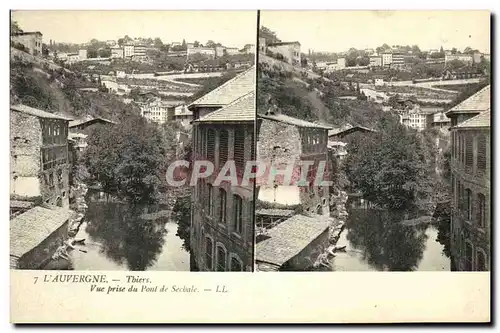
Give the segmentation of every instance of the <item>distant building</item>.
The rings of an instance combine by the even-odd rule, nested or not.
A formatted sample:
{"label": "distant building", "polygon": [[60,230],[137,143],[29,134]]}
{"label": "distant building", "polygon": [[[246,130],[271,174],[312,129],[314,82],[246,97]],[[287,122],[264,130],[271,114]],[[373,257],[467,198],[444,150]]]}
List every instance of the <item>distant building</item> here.
{"label": "distant building", "polygon": [[66,63],[71,64],[73,64],[80,61],[80,58],[78,53],[70,53],[72,54],[68,54],[67,57]]}
{"label": "distant building", "polygon": [[88,116],[84,119],[79,119],[70,121],[68,125],[70,132],[74,132],[87,133],[87,134],[95,128],[102,126],[115,125],[115,122],[101,117],[94,117]]}
{"label": "distant building", "polygon": [[251,54],[251,53],[255,54],[255,44],[246,44],[244,48],[244,52],[247,54]]}
{"label": "distant building", "polygon": [[186,105],[180,105],[176,107],[175,108],[174,120],[178,122],[185,128],[190,128],[191,126],[191,122],[193,119],[193,113],[188,109]]}
{"label": "distant building", "polygon": [[301,46],[299,42],[295,41],[296,42],[283,42],[273,43],[267,44],[267,50],[277,54],[281,54],[286,61],[291,64],[297,66],[301,64],[301,57],[300,46]]}
{"label": "distant building", "polygon": [[491,201],[490,192],[491,180],[490,176],[491,158],[490,128],[491,124],[490,115],[491,105],[490,86],[489,85],[445,113],[451,120],[451,131],[452,153],[451,160],[452,188],[451,239],[450,244],[451,256],[454,270],[463,271],[489,271],[491,266]]}
{"label": "distant building", "polygon": [[124,48],[120,47],[112,47],[111,50],[111,58],[124,58]]}
{"label": "distant building", "polygon": [[226,49],[222,46],[216,46],[215,49],[215,56],[218,58],[222,57],[224,54],[224,50]]}
{"label": "distant building", "polygon": [[228,55],[234,55],[239,54],[239,49],[237,48],[232,47],[230,48],[226,48],[225,50]]}
{"label": "distant building", "polygon": [[134,46],[134,52],[133,56],[137,58],[142,59],[146,58],[146,46],[141,44],[137,44],[135,45]]}
{"label": "distant building", "polygon": [[370,67],[381,67],[382,65],[382,57],[380,56],[370,56]]}
{"label": "distant building", "polygon": [[405,55],[402,53],[393,53],[392,55],[392,59],[391,66],[397,67],[401,67],[405,65]]}
{"label": "distant building", "polygon": [[[213,185],[219,172],[215,172],[212,176],[198,181],[192,192],[191,231],[190,238],[192,270],[209,271],[252,271],[253,264],[254,224],[254,197],[253,184],[239,185],[222,182],[217,186]],[[252,67],[190,104],[188,108],[193,112],[193,163],[197,160],[208,160],[214,163],[214,170],[219,170],[229,161],[234,161],[240,180],[247,161],[255,161],[255,136],[254,132],[255,116],[255,67]]]}
{"label": "distant building", "polygon": [[35,31],[37,32],[24,32],[11,34],[11,42],[18,43],[22,44],[27,50],[31,55],[38,56],[42,55],[42,46],[43,42],[42,38],[43,36],[41,32]]}
{"label": "distant building", "polygon": [[444,111],[439,111],[428,115],[427,123],[428,122],[427,128],[436,128],[444,130],[448,130],[449,129],[451,124],[451,120],[447,117]]}
{"label": "distant building", "polygon": [[195,54],[199,54],[204,55],[211,59],[214,59],[216,56],[216,52],[215,48],[201,47],[193,47],[187,49],[187,56],[188,58],[193,55]]}
{"label": "distant building", "polygon": [[371,56],[375,54],[376,53],[374,49],[372,48],[367,48],[369,49],[365,49],[364,52],[369,56]]}
{"label": "distant building", "polygon": [[79,59],[81,61],[86,60],[87,58],[87,50],[85,49],[80,49],[78,53]]}
{"label": "distant building", "polygon": [[164,103],[160,100],[157,100],[141,105],[141,115],[149,121],[161,124],[165,123],[170,120],[174,119],[175,106],[170,104]]}
{"label": "distant building", "polygon": [[68,145],[68,125],[69,119],[48,112],[22,105],[10,105],[10,144],[11,164],[10,173],[11,177],[10,186],[11,196],[23,198],[41,198],[43,203],[64,207],[69,207],[69,176]]}
{"label": "distant building", "polygon": [[388,66],[392,64],[393,60],[393,54],[391,53],[382,53],[382,66]]}
{"label": "distant building", "polygon": [[474,63],[474,59],[473,55],[467,54],[453,54],[455,55],[449,54],[451,55],[445,55],[445,64],[451,61],[456,60],[457,60],[469,65],[473,63]]}
{"label": "distant building", "polygon": [[106,43],[107,46],[113,47],[117,45],[117,42],[114,40],[107,40]]}
{"label": "distant building", "polygon": [[132,44],[127,44],[123,46],[123,57],[125,58],[129,58],[133,57],[135,53],[134,48],[135,50],[135,46]]}

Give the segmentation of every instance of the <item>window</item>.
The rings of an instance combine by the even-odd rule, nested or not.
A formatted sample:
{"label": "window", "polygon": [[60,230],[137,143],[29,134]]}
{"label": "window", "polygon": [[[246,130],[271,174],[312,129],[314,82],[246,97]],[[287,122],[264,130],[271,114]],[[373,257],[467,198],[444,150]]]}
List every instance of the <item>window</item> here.
{"label": "window", "polygon": [[237,172],[242,172],[245,165],[244,164],[244,157],[245,147],[244,143],[245,139],[245,134],[244,130],[240,128],[241,129],[236,129],[234,133],[234,159],[236,167]]}
{"label": "window", "polygon": [[478,227],[484,229],[486,225],[486,212],[485,197],[483,194],[479,193],[477,196],[477,223]]}
{"label": "window", "polygon": [[473,251],[472,244],[469,242],[465,242],[465,271],[472,271],[472,267]]}
{"label": "window", "polygon": [[465,191],[466,205],[465,209],[466,207],[467,220],[470,221],[472,220],[472,193],[470,189],[466,189]]}
{"label": "window", "polygon": [[484,171],[486,168],[486,139],[485,135],[480,135],[477,140],[477,169],[480,171]]}
{"label": "window", "polygon": [[486,256],[482,249],[477,249],[477,256],[476,267],[476,271],[487,271]]}
{"label": "window", "polygon": [[207,158],[208,160],[213,162],[214,161],[215,153],[215,131],[212,129],[208,129],[207,132]]}
{"label": "window", "polygon": [[205,254],[206,254],[205,259],[205,264],[207,269],[212,270],[213,270],[213,242],[211,238],[207,236],[206,238],[205,236],[205,247],[206,245]]}
{"label": "window", "polygon": [[226,251],[223,246],[219,245],[217,245],[217,253],[216,251],[217,259],[217,271],[226,271]]}
{"label": "window", "polygon": [[239,258],[232,256],[234,257],[231,257],[230,267],[230,271],[243,271],[243,265],[241,261]]}
{"label": "window", "polygon": [[226,202],[227,197],[226,192],[224,189],[220,188],[219,191],[219,213],[220,223],[221,223],[225,224],[227,220],[226,211],[227,213]]}
{"label": "window", "polygon": [[219,162],[220,168],[225,164],[228,159],[228,134],[227,130],[221,130],[219,136]]}
{"label": "window", "polygon": [[242,232],[242,201],[241,197],[237,195],[233,195],[233,206],[234,226],[234,231],[239,234],[243,233]]}
{"label": "window", "polygon": [[209,214],[211,216],[213,216],[213,203],[214,205],[213,198],[213,188],[211,184],[207,184],[208,198],[208,203],[207,201]]}
{"label": "window", "polygon": [[472,135],[468,134],[465,138],[465,162],[466,166],[471,167],[473,166],[473,139]]}

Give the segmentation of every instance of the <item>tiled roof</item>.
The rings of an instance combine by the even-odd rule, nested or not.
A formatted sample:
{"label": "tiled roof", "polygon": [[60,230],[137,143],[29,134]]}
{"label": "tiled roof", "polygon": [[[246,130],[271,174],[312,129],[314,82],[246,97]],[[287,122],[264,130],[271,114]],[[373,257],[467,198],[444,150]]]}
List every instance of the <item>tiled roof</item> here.
{"label": "tiled roof", "polygon": [[255,95],[254,91],[252,91],[237,99],[231,103],[199,119],[198,121],[203,123],[208,122],[223,122],[246,121],[255,121]]}
{"label": "tiled roof", "polygon": [[324,129],[328,130],[332,128],[324,125],[314,123],[300,119],[289,116],[282,114],[267,114],[265,115],[258,115],[259,118],[276,121],[299,127],[312,128]]}
{"label": "tiled roof", "polygon": [[56,207],[52,209],[37,206],[24,213],[17,216],[10,221],[10,255],[20,257],[37,246],[66,222],[69,218],[72,212],[67,209]]}
{"label": "tiled roof", "polygon": [[255,90],[255,66],[252,67],[236,76],[232,79],[226,82],[220,86],[201,97],[189,105],[189,109],[194,106],[206,105],[223,106],[229,104],[240,97],[249,93],[250,92]]}
{"label": "tiled roof", "polygon": [[104,118],[98,117],[90,119],[84,119],[74,120],[69,122],[69,128],[81,125],[86,123],[96,121],[94,120],[99,120],[112,124],[116,124],[116,122]]}
{"label": "tiled roof", "polygon": [[10,108],[11,110],[20,112],[34,116],[41,118],[54,119],[67,120],[71,120],[71,119],[45,111],[30,107],[26,105],[20,104],[16,104],[18,105],[11,105]]}
{"label": "tiled roof", "polygon": [[289,217],[293,215],[294,214],[294,210],[284,209],[261,209],[255,212],[258,215],[263,215],[279,217]]}
{"label": "tiled roof", "polygon": [[269,230],[267,234],[270,238],[264,240],[256,244],[255,252],[257,261],[271,263],[280,266],[295,256],[308,246],[315,239],[328,229],[331,221],[327,218],[318,216],[314,217],[309,217],[302,215],[295,215]]}
{"label": "tiled roof", "polygon": [[349,134],[353,132],[359,131],[364,132],[377,132],[374,130],[363,126],[355,125],[357,126],[348,125],[341,128],[335,128],[331,130],[328,131],[328,136],[333,136],[340,135],[345,134],[343,135]]}
{"label": "tiled roof", "polygon": [[446,114],[458,112],[456,113],[477,113],[485,111],[490,109],[490,84],[467,99],[463,101],[446,112]]}
{"label": "tiled roof", "polygon": [[483,112],[461,123],[454,127],[455,128],[488,128],[491,126],[490,119],[490,110]]}

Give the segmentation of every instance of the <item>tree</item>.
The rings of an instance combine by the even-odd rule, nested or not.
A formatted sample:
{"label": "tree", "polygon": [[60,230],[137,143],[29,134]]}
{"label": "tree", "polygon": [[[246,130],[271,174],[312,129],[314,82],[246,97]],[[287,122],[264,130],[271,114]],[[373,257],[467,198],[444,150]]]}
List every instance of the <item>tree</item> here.
{"label": "tree", "polygon": [[103,48],[98,50],[98,56],[102,58],[107,58],[111,56],[111,49],[107,48]]}
{"label": "tree", "polygon": [[457,54],[457,48],[455,47],[454,46],[451,50],[451,54],[453,55]]}
{"label": "tree", "polygon": [[466,66],[465,63],[457,59],[454,59],[446,64],[447,69],[451,70],[452,71],[459,69]]}
{"label": "tree", "polygon": [[282,41],[277,37],[277,36],[275,32],[264,26],[261,26],[260,30],[259,28],[259,38],[263,38],[266,39],[267,43],[274,43]]}
{"label": "tree", "polygon": [[11,20],[10,23],[10,32],[11,34],[22,33],[23,31],[20,27],[17,21]]}
{"label": "tree", "polygon": [[182,49],[182,50],[186,50],[187,49],[187,45],[185,40],[184,38],[181,45]]}
{"label": "tree", "polygon": [[198,41],[194,41],[193,46],[195,47],[199,47],[200,46],[200,42]]}
{"label": "tree", "polygon": [[411,48],[412,54],[418,56],[421,54],[421,51],[418,45],[413,45]]}
{"label": "tree", "polygon": [[104,126],[96,128],[88,138],[88,146],[84,155],[84,162],[92,178],[100,183],[104,192],[112,194],[133,204],[155,203],[158,199],[159,189],[163,182],[167,164],[166,151],[175,142],[166,142],[162,133],[156,124],[149,123],[142,117],[137,115],[124,118],[118,126]]}
{"label": "tree", "polygon": [[301,67],[307,67],[308,63],[307,59],[304,55],[302,58],[301,56]]}
{"label": "tree", "polygon": [[91,39],[90,44],[94,45],[99,43],[99,41],[98,40],[94,38],[95,39]]}
{"label": "tree", "polygon": [[215,42],[212,40],[208,40],[206,44],[205,43],[205,47],[212,48],[216,47],[215,46]]}
{"label": "tree", "polygon": [[164,45],[162,41],[159,37],[156,37],[154,40],[154,47],[158,49],[161,49],[163,46]]}

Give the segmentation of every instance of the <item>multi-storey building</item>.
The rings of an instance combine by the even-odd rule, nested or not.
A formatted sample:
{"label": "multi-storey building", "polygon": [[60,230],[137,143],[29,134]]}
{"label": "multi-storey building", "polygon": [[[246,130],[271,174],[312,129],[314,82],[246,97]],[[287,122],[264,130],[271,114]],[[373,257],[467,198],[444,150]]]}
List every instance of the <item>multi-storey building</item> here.
{"label": "multi-storey building", "polygon": [[124,56],[124,48],[120,47],[112,47],[111,50],[111,58],[123,58]]}
{"label": "multi-storey building", "polygon": [[382,57],[380,56],[370,56],[370,67],[381,67],[382,65]]}
{"label": "multi-storey building", "polygon": [[382,66],[388,66],[392,64],[393,58],[393,54],[391,53],[384,53],[380,56],[382,56]]}
{"label": "multi-storey building", "polygon": [[470,54],[445,54],[445,64],[454,60],[457,60],[465,63],[470,65],[470,64],[474,63],[474,56]]}
{"label": "multi-storey building", "polygon": [[405,55],[402,53],[393,53],[392,56],[392,61],[391,66],[400,67],[404,66],[405,64]]}
{"label": "multi-storey building", "polygon": [[85,49],[80,49],[78,53],[79,57],[79,60],[82,61],[87,59],[87,50]]}
{"label": "multi-storey building", "polygon": [[11,34],[11,41],[15,43],[19,43],[23,45],[27,49],[28,53],[36,56],[38,55],[42,55],[42,42],[43,44],[42,38],[43,36],[41,32],[35,31],[37,32],[27,32],[15,33]]}
{"label": "multi-storey building", "polygon": [[175,114],[175,104],[169,103],[164,102],[159,99],[152,101],[148,102],[141,105],[141,116],[145,117],[149,121],[161,124],[174,120]]}
{"label": "multi-storey building", "polygon": [[268,50],[274,53],[281,54],[285,60],[289,63],[293,65],[301,65],[301,53],[300,49],[301,45],[297,40],[293,42],[283,42],[271,43],[267,44],[267,50]]}
{"label": "multi-storey building", "polygon": [[450,246],[452,257],[453,268],[460,271],[486,271],[490,270],[491,228],[490,180],[491,147],[490,142],[490,86],[487,86],[466,100],[449,110],[446,114],[451,120],[452,155],[451,160],[452,184],[451,237]]}
{"label": "multi-storey building", "polygon": [[192,192],[191,229],[190,237],[192,270],[211,271],[251,271],[253,266],[254,198],[253,184],[232,184],[225,182],[214,184],[220,169],[228,162],[234,161],[239,182],[247,161],[255,160],[254,141],[255,107],[255,66],[249,69],[193,102],[188,108],[193,112],[193,164],[198,160],[211,161],[214,165],[214,171],[211,176],[198,181]]}
{"label": "multi-storey building", "polygon": [[239,49],[235,47],[228,47],[225,49],[226,53],[226,54],[231,55],[239,54]]}
{"label": "multi-storey building", "polygon": [[123,54],[124,58],[129,58],[133,57],[135,53],[134,48],[135,50],[135,46],[132,44],[125,44],[127,45],[123,45]]}
{"label": "multi-storey building", "polygon": [[189,47],[191,48],[187,48],[187,56],[188,58],[193,55],[198,53],[199,54],[204,55],[212,59],[216,57],[216,50],[215,48],[203,47]]}
{"label": "multi-storey building", "polygon": [[11,171],[10,192],[12,197],[27,198],[40,198],[44,203],[64,207],[69,207],[69,177],[68,148],[68,125],[69,119],[44,111],[29,107],[25,105],[10,105],[10,137]]}
{"label": "multi-storey building", "polygon": [[[329,127],[299,119],[282,114],[275,110],[262,115],[258,115],[258,139],[257,143],[258,161],[268,166],[273,165],[279,168],[290,164],[294,165],[294,175],[291,184],[283,184],[279,176],[276,184],[265,183],[257,185],[257,197],[261,201],[291,206],[300,205],[305,214],[312,213],[322,215],[329,214],[329,191],[314,181],[320,170],[320,162],[324,162],[324,173],[322,180],[329,180],[328,152],[327,148]],[[306,166],[300,166],[301,161],[308,161],[313,163],[307,170],[306,179],[308,186],[299,184],[301,170]]]}
{"label": "multi-storey building", "polygon": [[146,58],[146,47],[145,45],[137,44],[138,45],[134,45],[134,57],[139,58],[137,59],[142,59]]}

